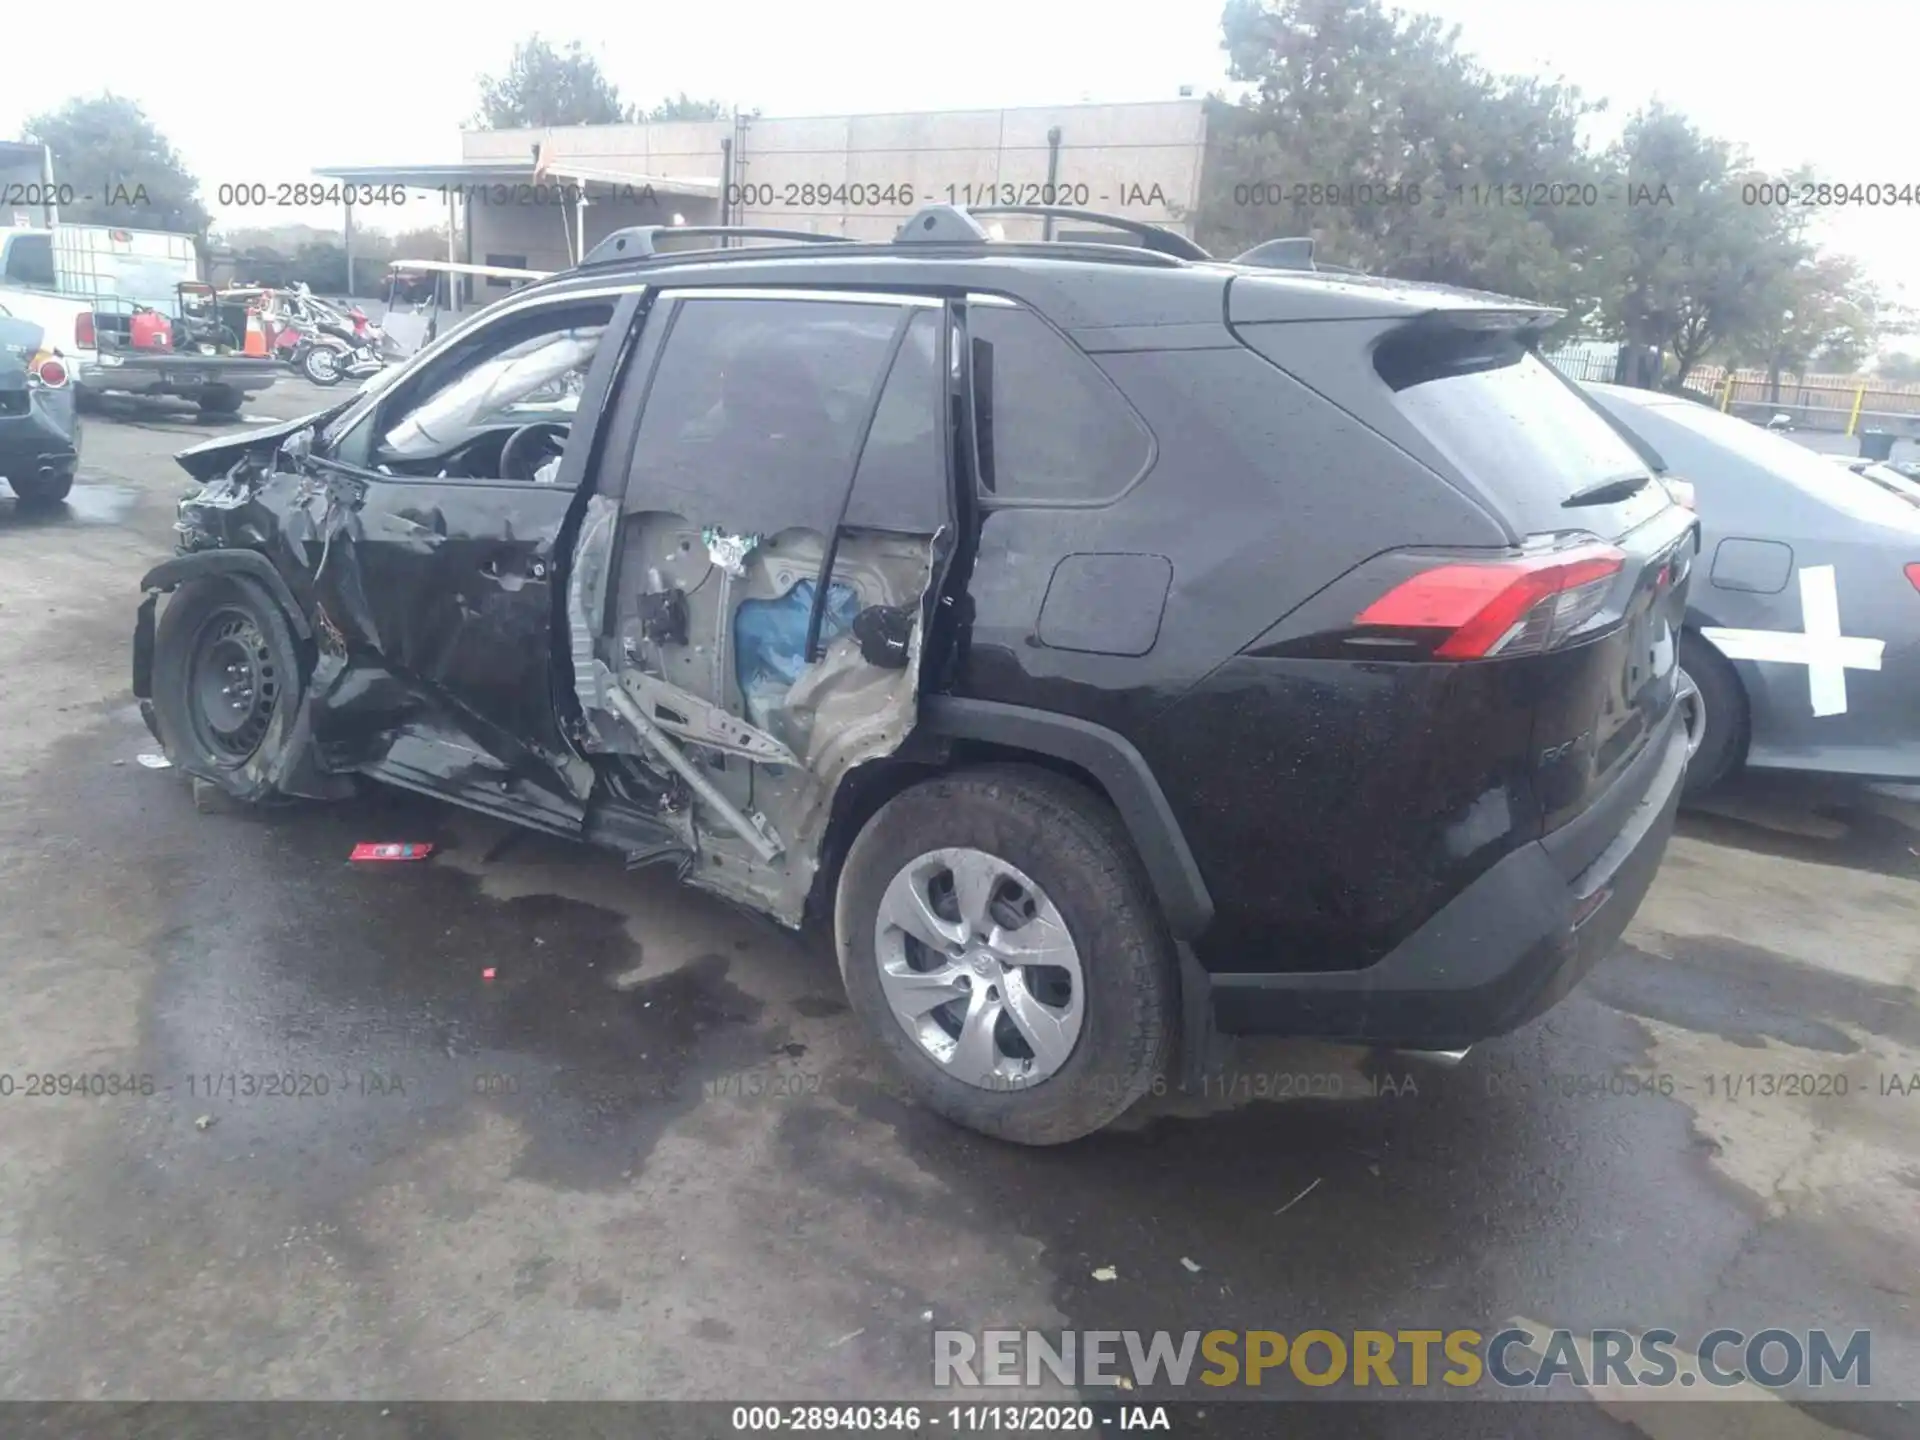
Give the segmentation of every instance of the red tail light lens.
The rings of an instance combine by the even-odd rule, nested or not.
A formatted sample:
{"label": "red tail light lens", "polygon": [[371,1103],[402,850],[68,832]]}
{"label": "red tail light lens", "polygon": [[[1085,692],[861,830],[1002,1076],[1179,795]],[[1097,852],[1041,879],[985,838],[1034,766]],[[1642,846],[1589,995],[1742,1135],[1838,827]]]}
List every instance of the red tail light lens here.
{"label": "red tail light lens", "polygon": [[1905,573],[1910,582],[1916,589],[1920,591],[1920,563],[1910,563],[1905,566]]}
{"label": "red tail light lens", "polygon": [[69,376],[66,366],[58,357],[46,352],[40,352],[35,356],[28,373],[43,386],[54,389],[61,388],[68,382]]}
{"label": "red tail light lens", "polygon": [[78,313],[75,318],[75,344],[82,347],[94,347],[96,343],[95,322],[93,313],[89,310]]}
{"label": "red tail light lens", "polygon": [[1402,582],[1363,610],[1355,619],[1356,626],[1448,632],[1433,651],[1437,659],[1472,659],[1535,653],[1553,648],[1600,610],[1615,577],[1624,569],[1625,554],[1610,545],[1590,544],[1571,549],[1499,561],[1442,564]]}

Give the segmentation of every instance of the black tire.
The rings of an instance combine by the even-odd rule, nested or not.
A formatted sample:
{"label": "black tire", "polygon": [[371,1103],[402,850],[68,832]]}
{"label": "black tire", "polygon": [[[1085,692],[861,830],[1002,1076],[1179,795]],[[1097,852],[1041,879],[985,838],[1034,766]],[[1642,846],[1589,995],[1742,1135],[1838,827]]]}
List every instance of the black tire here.
{"label": "black tire", "polygon": [[39,477],[18,479],[10,481],[20,506],[26,508],[45,508],[63,503],[70,493],[74,480],[74,472],[68,471],[50,480]]}
{"label": "black tire", "polygon": [[[165,751],[177,766],[213,781],[242,803],[261,803],[276,794],[273,783],[304,693],[305,667],[284,613],[260,584],[242,576],[218,575],[189,581],[173,594],[156,625],[152,698]],[[219,709],[221,677],[244,685],[245,717]],[[234,677],[225,664],[239,662],[244,653],[244,678]]]}
{"label": "black tire", "polygon": [[229,416],[238,414],[244,402],[244,392],[232,386],[216,386],[203,391],[198,398],[197,403],[201,414],[211,416]]}
{"label": "black tire", "polygon": [[[1112,1122],[1144,1095],[1166,1066],[1177,1006],[1175,954],[1146,875],[1117,817],[1103,799],[1072,781],[1035,767],[998,766],[952,773],[916,785],[887,802],[856,837],[839,878],[835,908],[836,950],[851,1006],[891,1058],[910,1093],[930,1109],[970,1129],[1017,1143],[1046,1146],[1076,1140]],[[1079,954],[1084,984],[1082,1025],[1071,1053],[1051,1077],[1030,1085],[988,1088],[961,1081],[934,1061],[896,1018],[881,985],[875,930],[883,895],[905,862],[947,846],[976,848],[1023,871],[1056,907]]]}
{"label": "black tire", "polygon": [[1738,770],[1744,762],[1749,736],[1749,710],[1744,688],[1730,663],[1701,637],[1690,631],[1682,634],[1679,663],[1698,689],[1704,720],[1704,733],[1689,765],[1683,793],[1689,799],[1701,797]]}
{"label": "black tire", "polygon": [[310,348],[303,357],[299,368],[306,379],[318,387],[329,388],[340,383],[343,377],[340,355],[330,347],[317,345]]}

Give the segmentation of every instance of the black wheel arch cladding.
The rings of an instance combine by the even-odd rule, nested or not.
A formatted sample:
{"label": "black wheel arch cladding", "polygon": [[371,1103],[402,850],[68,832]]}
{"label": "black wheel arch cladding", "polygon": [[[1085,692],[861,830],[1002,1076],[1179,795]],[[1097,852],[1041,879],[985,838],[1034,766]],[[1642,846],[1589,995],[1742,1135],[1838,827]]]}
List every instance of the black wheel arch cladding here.
{"label": "black wheel arch cladding", "polygon": [[922,696],[918,728],[931,736],[982,741],[1070,762],[1094,777],[1104,789],[1145,868],[1172,935],[1187,941],[1205,932],[1214,917],[1213,900],[1177,819],[1147,761],[1129,741],[1110,729],[1073,716],[1004,703],[944,695]]}
{"label": "black wheel arch cladding", "polygon": [[224,574],[244,575],[265,587],[284,613],[288,623],[301,640],[312,640],[313,633],[310,621],[281,574],[266,556],[255,551],[234,549],[215,549],[177,556],[150,569],[140,582],[143,592],[168,592],[193,579]]}

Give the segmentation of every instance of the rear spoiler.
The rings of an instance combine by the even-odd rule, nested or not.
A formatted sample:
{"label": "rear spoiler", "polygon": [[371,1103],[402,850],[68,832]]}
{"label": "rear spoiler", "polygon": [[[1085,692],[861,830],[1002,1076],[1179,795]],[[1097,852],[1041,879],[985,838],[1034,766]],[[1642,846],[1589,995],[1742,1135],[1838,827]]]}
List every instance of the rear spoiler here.
{"label": "rear spoiler", "polygon": [[1451,329],[1541,333],[1563,317],[1564,311],[1516,297],[1427,282],[1407,281],[1336,270],[1338,285],[1312,280],[1303,272],[1335,270],[1315,263],[1300,249],[1310,241],[1269,241],[1248,254],[1269,253],[1270,257],[1231,276],[1227,299],[1227,319],[1231,325],[1330,320],[1396,320]]}

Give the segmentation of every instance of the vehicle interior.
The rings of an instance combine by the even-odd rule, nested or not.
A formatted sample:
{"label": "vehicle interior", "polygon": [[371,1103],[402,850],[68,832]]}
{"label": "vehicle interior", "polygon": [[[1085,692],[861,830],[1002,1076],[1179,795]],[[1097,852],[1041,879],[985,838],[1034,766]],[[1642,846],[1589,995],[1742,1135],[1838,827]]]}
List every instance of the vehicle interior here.
{"label": "vehicle interior", "polygon": [[343,442],[342,457],[385,474],[410,477],[551,482],[567,440],[584,381],[610,314],[610,306],[599,303],[570,309],[557,320],[549,313],[518,327],[492,327],[466,344],[456,345],[410,379]]}

